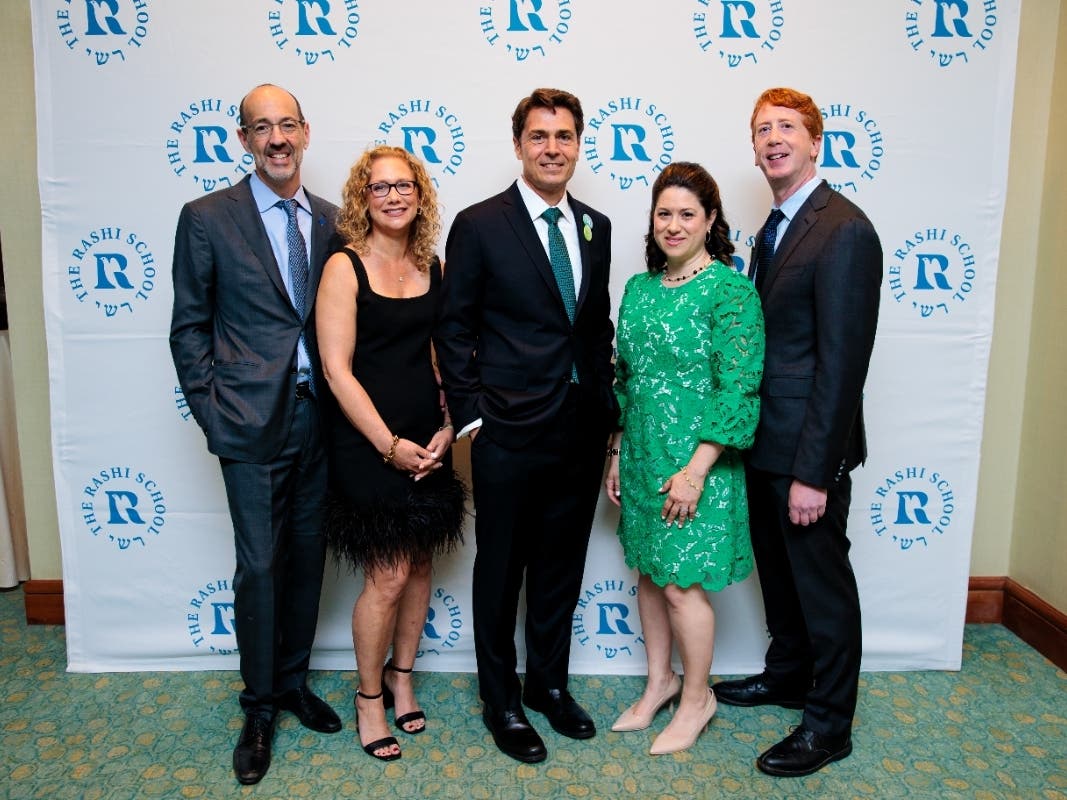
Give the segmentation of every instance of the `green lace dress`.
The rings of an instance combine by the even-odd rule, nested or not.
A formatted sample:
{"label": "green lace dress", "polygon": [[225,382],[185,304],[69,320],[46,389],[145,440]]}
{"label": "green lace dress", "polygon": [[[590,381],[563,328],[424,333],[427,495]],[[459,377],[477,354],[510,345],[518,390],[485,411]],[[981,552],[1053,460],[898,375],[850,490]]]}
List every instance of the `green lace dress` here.
{"label": "green lace dress", "polygon": [[[616,391],[622,411],[623,434],[620,459],[621,519],[618,531],[627,565],[649,576],[659,587],[670,583],[685,588],[698,583],[715,592],[748,576],[753,568],[743,462],[739,451],[752,445],[759,409],[758,392],[763,368],[764,332],[760,300],[748,278],[717,260],[697,276],[676,286],[664,286],[659,275],[637,274],[628,281],[622,298],[617,336]],[[660,517],[665,495],[658,493],[665,480],[686,465],[700,441],[715,442],[726,447],[709,473],[694,520],[682,528],[665,526]]]}

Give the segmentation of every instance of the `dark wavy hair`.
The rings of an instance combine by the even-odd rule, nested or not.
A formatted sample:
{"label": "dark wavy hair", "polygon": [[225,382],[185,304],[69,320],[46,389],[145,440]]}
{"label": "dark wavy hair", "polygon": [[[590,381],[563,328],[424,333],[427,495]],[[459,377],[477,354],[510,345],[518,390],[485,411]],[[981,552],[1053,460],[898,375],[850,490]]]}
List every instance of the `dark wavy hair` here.
{"label": "dark wavy hair", "polygon": [[518,104],[512,116],[512,127],[513,137],[516,141],[520,140],[529,112],[535,108],[543,108],[555,113],[558,106],[571,112],[574,118],[576,135],[580,137],[584,128],[584,117],[580,101],[576,96],[563,90],[548,88],[538,88],[533,91],[530,96],[522,99]]}
{"label": "dark wavy hair", "polygon": [[710,256],[730,266],[734,247],[730,237],[730,229],[723,212],[719,190],[715,180],[701,165],[691,162],[676,162],[667,166],[655,180],[652,190],[652,204],[649,215],[648,231],[646,235],[646,263],[649,273],[660,273],[666,270],[666,256],[655,241],[654,230],[655,209],[660,196],[665,189],[675,187],[689,190],[697,197],[705,213],[710,216],[714,211],[716,216],[705,241],[705,246]]}

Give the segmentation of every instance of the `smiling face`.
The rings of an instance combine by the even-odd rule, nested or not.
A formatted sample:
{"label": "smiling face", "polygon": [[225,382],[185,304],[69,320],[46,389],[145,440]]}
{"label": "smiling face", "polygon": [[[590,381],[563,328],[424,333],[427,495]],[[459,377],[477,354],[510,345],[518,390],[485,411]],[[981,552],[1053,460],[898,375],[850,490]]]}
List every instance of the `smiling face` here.
{"label": "smiling face", "polygon": [[[310,134],[309,126],[302,120],[300,111],[295,99],[291,94],[277,86],[268,85],[258,87],[246,96],[242,104],[242,127],[236,131],[244,149],[253,156],[257,174],[275,193],[285,198],[292,197],[300,185],[300,169],[303,153],[309,144]],[[284,134],[280,124],[284,121],[298,121],[296,131],[289,135]],[[251,129],[260,124],[270,125],[269,133],[259,137]]]}
{"label": "smiling face", "polygon": [[414,221],[420,201],[420,197],[414,172],[403,159],[391,155],[375,159],[371,166],[369,177],[367,182],[368,186],[377,183],[395,184],[404,181],[410,182],[416,185],[415,191],[407,195],[401,195],[394,185],[384,197],[376,197],[370,191],[366,191],[366,199],[372,229],[395,234],[406,233]]}
{"label": "smiling face", "polygon": [[752,136],[755,164],[764,174],[772,190],[776,203],[780,204],[816,174],[816,158],[821,147],[822,136],[813,138],[805,126],[803,116],[797,111],[790,108],[765,104],[755,113],[752,124]]}
{"label": "smiling face", "polygon": [[528,185],[550,205],[557,205],[565,193],[567,184],[575,171],[579,150],[579,143],[573,114],[567,109],[558,106],[554,111],[541,107],[535,107],[529,112],[519,139],[513,140],[516,155],[523,163],[523,177]]}
{"label": "smiling face", "polygon": [[699,197],[689,189],[673,186],[663,189],[658,197],[653,210],[653,234],[656,243],[666,256],[668,264],[674,266],[683,266],[696,259],[707,256],[705,242],[715,218],[715,211],[709,216],[702,207]]}

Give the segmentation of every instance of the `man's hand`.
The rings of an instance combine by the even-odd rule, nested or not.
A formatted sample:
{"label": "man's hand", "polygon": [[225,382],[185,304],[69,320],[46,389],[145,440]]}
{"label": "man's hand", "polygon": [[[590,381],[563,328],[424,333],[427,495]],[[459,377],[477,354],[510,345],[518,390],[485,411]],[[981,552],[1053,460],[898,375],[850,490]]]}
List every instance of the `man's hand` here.
{"label": "man's hand", "polygon": [[790,487],[788,505],[790,522],[795,525],[806,526],[815,522],[826,512],[826,506],[827,490],[804,483],[795,479]]}

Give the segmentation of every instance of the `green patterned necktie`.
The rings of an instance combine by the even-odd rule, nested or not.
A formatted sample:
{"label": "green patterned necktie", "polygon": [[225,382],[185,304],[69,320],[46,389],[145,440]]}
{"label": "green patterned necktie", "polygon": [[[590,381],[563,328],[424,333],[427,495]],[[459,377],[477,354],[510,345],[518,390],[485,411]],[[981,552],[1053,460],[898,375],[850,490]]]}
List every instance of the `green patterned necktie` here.
{"label": "green patterned necktie", "polygon": [[[563,235],[558,226],[558,221],[562,213],[557,207],[549,207],[541,215],[548,224],[548,232],[549,258],[556,281],[561,294],[569,321],[573,324],[575,316],[576,305],[574,279],[569,255]],[[578,378],[576,366],[572,364],[571,379],[572,383],[578,383]]]}
{"label": "green patterned necktie", "polygon": [[574,322],[576,306],[574,281],[570,258],[563,235],[558,226],[558,220],[563,214],[558,208],[552,207],[545,210],[541,216],[548,222],[548,244],[550,263],[561,294],[567,315],[570,322]]}

